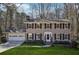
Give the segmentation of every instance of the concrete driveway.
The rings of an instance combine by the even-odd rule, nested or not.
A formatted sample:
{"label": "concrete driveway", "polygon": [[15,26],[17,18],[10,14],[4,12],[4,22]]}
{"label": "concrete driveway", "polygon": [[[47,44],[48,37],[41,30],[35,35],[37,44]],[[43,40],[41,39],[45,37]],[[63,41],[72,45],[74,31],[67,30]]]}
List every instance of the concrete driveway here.
{"label": "concrete driveway", "polygon": [[9,41],[3,44],[0,44],[0,53],[12,48],[19,46],[25,41],[25,38],[23,37],[9,37],[8,40]]}

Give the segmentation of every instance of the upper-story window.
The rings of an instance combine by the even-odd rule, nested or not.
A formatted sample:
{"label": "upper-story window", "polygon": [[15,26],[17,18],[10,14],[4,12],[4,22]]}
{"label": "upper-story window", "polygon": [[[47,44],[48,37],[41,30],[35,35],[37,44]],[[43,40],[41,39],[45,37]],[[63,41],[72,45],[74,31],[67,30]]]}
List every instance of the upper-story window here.
{"label": "upper-story window", "polygon": [[60,38],[60,34],[56,34],[56,39],[59,40]]}
{"label": "upper-story window", "polygon": [[66,23],[65,25],[64,23],[64,28],[70,29],[70,23]]}
{"label": "upper-story window", "polygon": [[56,24],[56,28],[60,28],[59,24]]}
{"label": "upper-story window", "polygon": [[32,28],[32,24],[27,24],[27,28]]}
{"label": "upper-story window", "polygon": [[60,29],[64,28],[63,27],[63,23],[60,23]]}
{"label": "upper-story window", "polygon": [[39,23],[35,23],[35,29],[39,28],[42,29],[42,24],[41,23],[37,24]]}
{"label": "upper-story window", "polygon": [[64,24],[64,28],[68,28],[68,24]]}
{"label": "upper-story window", "polygon": [[34,23],[32,23],[32,30],[34,27]]}
{"label": "upper-story window", "polygon": [[45,23],[44,26],[45,30],[47,28],[50,28],[50,24]]}
{"label": "upper-story window", "polygon": [[34,29],[38,29],[38,28],[42,29],[42,23],[30,23],[32,24],[27,23],[27,29],[30,28]]}
{"label": "upper-story window", "polygon": [[38,28],[40,28],[40,25],[36,23],[35,24],[35,29]]}
{"label": "upper-story window", "polygon": [[[43,25],[45,29],[50,28],[48,29],[52,29],[52,23],[43,23],[45,24],[39,23],[27,23],[27,30],[28,28],[37,29],[42,29]],[[70,23],[54,23],[54,28],[56,29],[60,28],[58,29],[66,29],[64,28],[70,29]]]}
{"label": "upper-story window", "polygon": [[40,23],[40,29],[42,29],[42,23]]}
{"label": "upper-story window", "polygon": [[54,26],[55,30],[57,28],[63,29],[68,28],[66,29],[70,29],[70,23],[61,23],[59,24],[55,23]]}
{"label": "upper-story window", "polygon": [[60,28],[60,25],[56,23],[54,25],[55,30],[56,28]]}

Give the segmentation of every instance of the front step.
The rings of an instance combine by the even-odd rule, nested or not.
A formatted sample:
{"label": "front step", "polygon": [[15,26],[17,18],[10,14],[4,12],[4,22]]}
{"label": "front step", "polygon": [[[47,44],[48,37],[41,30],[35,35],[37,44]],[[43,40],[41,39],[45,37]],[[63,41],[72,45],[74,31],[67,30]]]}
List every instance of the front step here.
{"label": "front step", "polygon": [[43,45],[45,46],[41,46],[44,47],[51,47],[51,45]]}
{"label": "front step", "polygon": [[52,42],[44,42],[45,45],[52,45],[54,43]]}

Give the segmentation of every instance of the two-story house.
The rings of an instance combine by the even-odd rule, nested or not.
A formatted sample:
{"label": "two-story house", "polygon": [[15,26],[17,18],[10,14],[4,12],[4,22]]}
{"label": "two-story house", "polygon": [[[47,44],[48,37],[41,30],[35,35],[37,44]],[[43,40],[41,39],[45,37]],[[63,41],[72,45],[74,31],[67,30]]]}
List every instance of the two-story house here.
{"label": "two-story house", "polygon": [[58,20],[42,20],[31,22],[24,22],[24,23],[26,26],[26,41],[31,40],[41,40],[46,43],[51,43],[52,42],[53,43],[58,41],[62,41],[62,42],[66,41],[71,42],[72,37],[71,30],[71,22],[69,20],[65,19],[60,19]]}

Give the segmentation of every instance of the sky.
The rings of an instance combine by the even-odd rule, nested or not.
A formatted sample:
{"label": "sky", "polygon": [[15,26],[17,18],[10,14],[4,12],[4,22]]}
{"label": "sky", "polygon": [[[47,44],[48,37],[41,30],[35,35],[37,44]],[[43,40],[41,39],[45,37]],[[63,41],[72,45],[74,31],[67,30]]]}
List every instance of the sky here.
{"label": "sky", "polygon": [[[26,3],[25,5],[25,3],[21,5],[18,10],[21,12],[24,11],[26,13],[30,13],[31,12],[31,8],[29,4],[30,3]],[[60,8],[64,7],[63,6],[63,4],[58,3],[57,6],[58,4]],[[52,7],[54,7],[55,9],[56,4],[54,3],[53,2]],[[61,6],[62,7],[60,7],[60,6]]]}
{"label": "sky", "polygon": [[[37,16],[35,15],[39,15],[39,11],[38,10],[33,12],[33,16],[32,13],[31,9],[32,9],[29,3],[22,3],[24,4],[19,5],[21,4],[17,4],[17,6],[21,5],[20,6],[18,9],[19,12],[24,12],[28,15],[35,17]],[[55,12],[55,10],[54,10],[57,4],[59,6],[57,7],[63,8],[63,4],[61,3],[59,3],[55,4],[57,3],[52,3],[52,7],[54,7],[49,11],[52,12],[52,11]],[[34,3],[33,2],[33,4],[34,4]],[[35,12],[36,12],[36,13],[35,14]]]}
{"label": "sky", "polygon": [[[30,6],[29,4],[22,4],[18,9],[19,12],[25,12],[27,15],[30,11],[31,13]],[[17,4],[17,6],[18,6],[18,5]]]}

